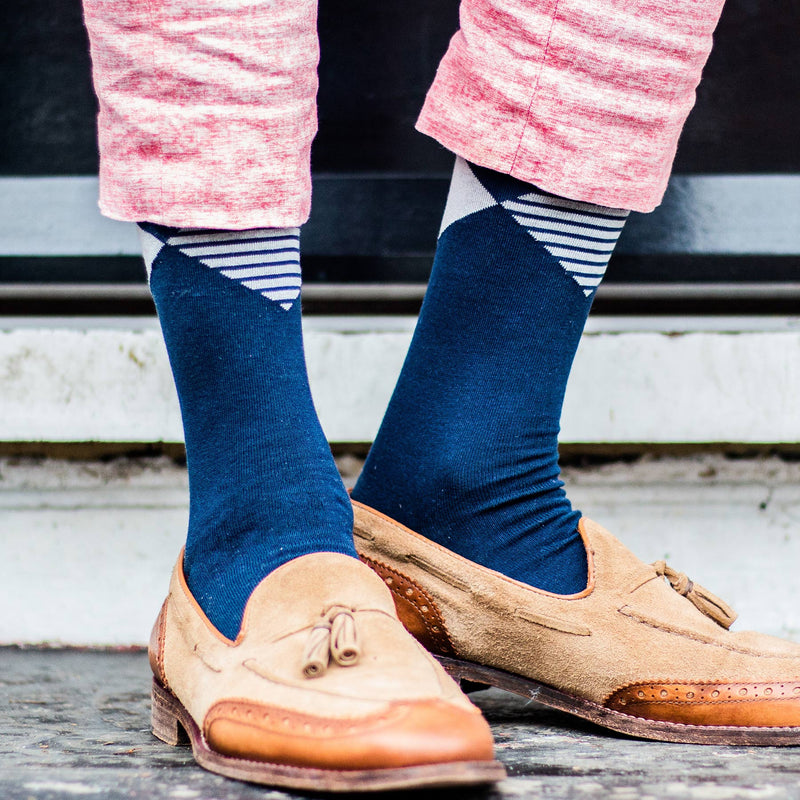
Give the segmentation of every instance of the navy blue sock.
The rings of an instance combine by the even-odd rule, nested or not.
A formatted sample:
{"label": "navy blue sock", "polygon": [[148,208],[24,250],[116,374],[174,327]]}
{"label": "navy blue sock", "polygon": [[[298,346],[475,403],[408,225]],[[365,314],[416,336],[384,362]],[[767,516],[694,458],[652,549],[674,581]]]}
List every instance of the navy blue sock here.
{"label": "navy blue sock", "polygon": [[557,440],[561,410],[568,377],[590,306],[628,212],[559,199],[513,178],[457,160],[431,277],[417,327],[397,386],[353,496],[463,556],[530,585],[564,595],[584,590],[587,578],[586,554],[576,528],[581,514],[571,508],[559,476]]}
{"label": "navy blue sock", "polygon": [[190,517],[184,564],[188,586],[212,623],[229,639],[237,636],[246,602],[254,587],[275,568],[297,556],[323,551],[354,555],[351,506],[315,412],[308,384],[301,330],[299,245],[299,229],[269,229],[236,232],[188,231],[141,223],[143,251],[179,397],[184,427],[190,489]]}

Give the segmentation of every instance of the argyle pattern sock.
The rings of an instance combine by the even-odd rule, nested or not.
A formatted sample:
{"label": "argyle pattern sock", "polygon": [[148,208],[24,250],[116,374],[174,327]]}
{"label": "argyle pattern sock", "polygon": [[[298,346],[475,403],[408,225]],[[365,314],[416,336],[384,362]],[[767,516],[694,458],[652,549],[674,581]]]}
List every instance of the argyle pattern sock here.
{"label": "argyle pattern sock", "polygon": [[508,176],[476,167],[457,159],[429,286],[405,364],[353,497],[465,557],[535,587],[565,595],[584,590],[587,578],[586,555],[576,527],[581,514],[571,508],[559,476],[557,438],[566,384],[588,311],[628,212],[558,198]]}
{"label": "argyle pattern sock", "polygon": [[352,536],[352,510],[317,418],[308,385],[301,330],[299,229],[265,229],[234,232],[179,230],[142,222],[140,229],[144,257],[179,397],[184,427],[190,490],[190,512],[184,566],[188,586],[212,623],[229,639],[237,637],[244,607],[253,589],[272,570],[297,556],[324,551],[355,555]]}

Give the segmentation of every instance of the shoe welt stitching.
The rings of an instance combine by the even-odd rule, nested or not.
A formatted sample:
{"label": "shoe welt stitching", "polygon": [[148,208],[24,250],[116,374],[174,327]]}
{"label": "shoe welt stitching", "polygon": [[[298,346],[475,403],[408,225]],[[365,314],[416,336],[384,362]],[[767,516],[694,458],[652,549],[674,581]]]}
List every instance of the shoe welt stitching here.
{"label": "shoe welt stitching", "polygon": [[450,574],[423,557],[415,553],[409,553],[404,555],[404,560],[408,561],[421,568],[457,589],[469,593],[471,589],[470,585],[466,582]]}
{"label": "shoe welt stitching", "polygon": [[517,608],[514,612],[515,616],[525,621],[550,629],[569,634],[580,636],[591,636],[592,632],[589,628],[546,616],[533,613],[521,608]]}
{"label": "shoe welt stitching", "polygon": [[159,674],[158,677],[161,682],[166,688],[170,688],[167,680],[165,666],[165,648],[167,621],[167,616],[170,604],[171,594],[164,600],[157,622],[158,627],[156,660]]}
{"label": "shoe welt stitching", "polygon": [[628,606],[622,606],[618,612],[640,623],[659,630],[704,644],[737,653],[765,658],[787,659],[792,657],[786,655],[765,653],[743,647],[739,647],[715,641],[711,637],[707,637],[682,629],[674,627],[635,611]]}

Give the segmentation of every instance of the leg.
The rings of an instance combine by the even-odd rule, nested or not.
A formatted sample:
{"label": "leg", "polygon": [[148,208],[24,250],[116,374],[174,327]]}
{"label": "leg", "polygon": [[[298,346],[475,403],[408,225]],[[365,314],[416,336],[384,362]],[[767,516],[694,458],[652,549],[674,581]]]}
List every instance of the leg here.
{"label": "leg", "polygon": [[[87,3],[98,93],[100,97],[101,205],[105,212],[122,219],[148,220],[143,236],[150,280],[181,401],[190,478],[190,521],[184,563],[188,586],[213,624],[229,639],[236,639],[246,601],[257,584],[276,567],[298,556],[323,551],[354,555],[350,506],[313,407],[303,354],[300,303],[299,225],[306,220],[310,203],[310,144],[316,129],[316,3],[312,0],[296,3],[263,3],[250,0],[234,15],[221,2],[217,8],[183,3],[129,4],[111,15],[105,3]],[[252,228],[238,233],[182,230],[207,226],[223,229]]]}
{"label": "leg", "polygon": [[800,647],[754,634],[729,634],[734,615],[724,603],[664,564],[643,565],[601,528],[572,510],[558,478],[556,436],[566,383],[591,300],[628,209],[651,210],[663,193],[681,126],[690,107],[722,3],[622,3],[615,0],[556,0],[534,4],[505,0],[463,0],[461,31],[453,38],[418,124],[458,155],[428,291],[403,371],[354,494],[359,551],[401,596],[407,591],[422,600],[400,602],[407,625],[461,677],[519,691],[617,730],[665,740],[777,744],[800,743]]}
{"label": "leg", "polygon": [[628,212],[555,198],[513,178],[473,166],[458,159],[428,292],[401,377],[353,497],[377,508],[419,532],[470,559],[538,588],[565,594],[580,592],[586,586],[586,558],[576,527],[581,514],[572,510],[559,479],[557,440],[561,410],[569,372],[592,299]]}
{"label": "leg", "polygon": [[309,146],[315,129],[316,3],[252,0],[196,4],[174,0],[140,4],[88,1],[87,11],[101,111],[102,208],[113,217],[140,221],[145,260],[180,400],[190,482],[190,519],[186,548],[178,562],[151,640],[154,733],[173,745],[185,729],[199,764],[230,777],[307,790],[345,791],[491,782],[504,774],[493,758],[491,735],[479,713],[402,628],[385,585],[356,558],[352,534],[352,510],[313,407],[303,355],[300,303],[299,226],[307,216],[310,201]]}

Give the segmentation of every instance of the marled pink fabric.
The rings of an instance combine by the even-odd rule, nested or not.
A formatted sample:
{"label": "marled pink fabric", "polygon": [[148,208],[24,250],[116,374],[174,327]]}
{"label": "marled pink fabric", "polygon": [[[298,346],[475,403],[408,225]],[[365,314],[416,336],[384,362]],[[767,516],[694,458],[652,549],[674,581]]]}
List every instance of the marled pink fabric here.
{"label": "marled pink fabric", "polygon": [[316,106],[318,47],[316,35],[316,0],[84,0],[84,12],[91,43],[95,88],[99,98],[100,205],[106,216],[129,221],[146,220],[170,225],[240,229],[255,227],[290,227],[306,220],[310,206],[309,152],[316,129]]}
{"label": "marled pink fabric", "polygon": [[471,162],[511,175],[562,196],[630,210],[650,211],[662,200],[682,126],[695,100],[695,89],[712,45],[712,37],[724,0],[461,0],[461,30],[452,38],[416,127]]}
{"label": "marled pink fabric", "polygon": [[[122,220],[147,220],[175,226],[237,228],[302,225],[310,209],[309,150],[316,128],[316,0],[83,0],[92,47],[95,87],[100,100],[101,211]],[[559,195],[615,207],[646,211],[657,205],[663,193],[682,126],[690,107],[724,0],[462,0],[461,30],[454,36],[418,121],[418,128],[471,162],[513,175]]]}

